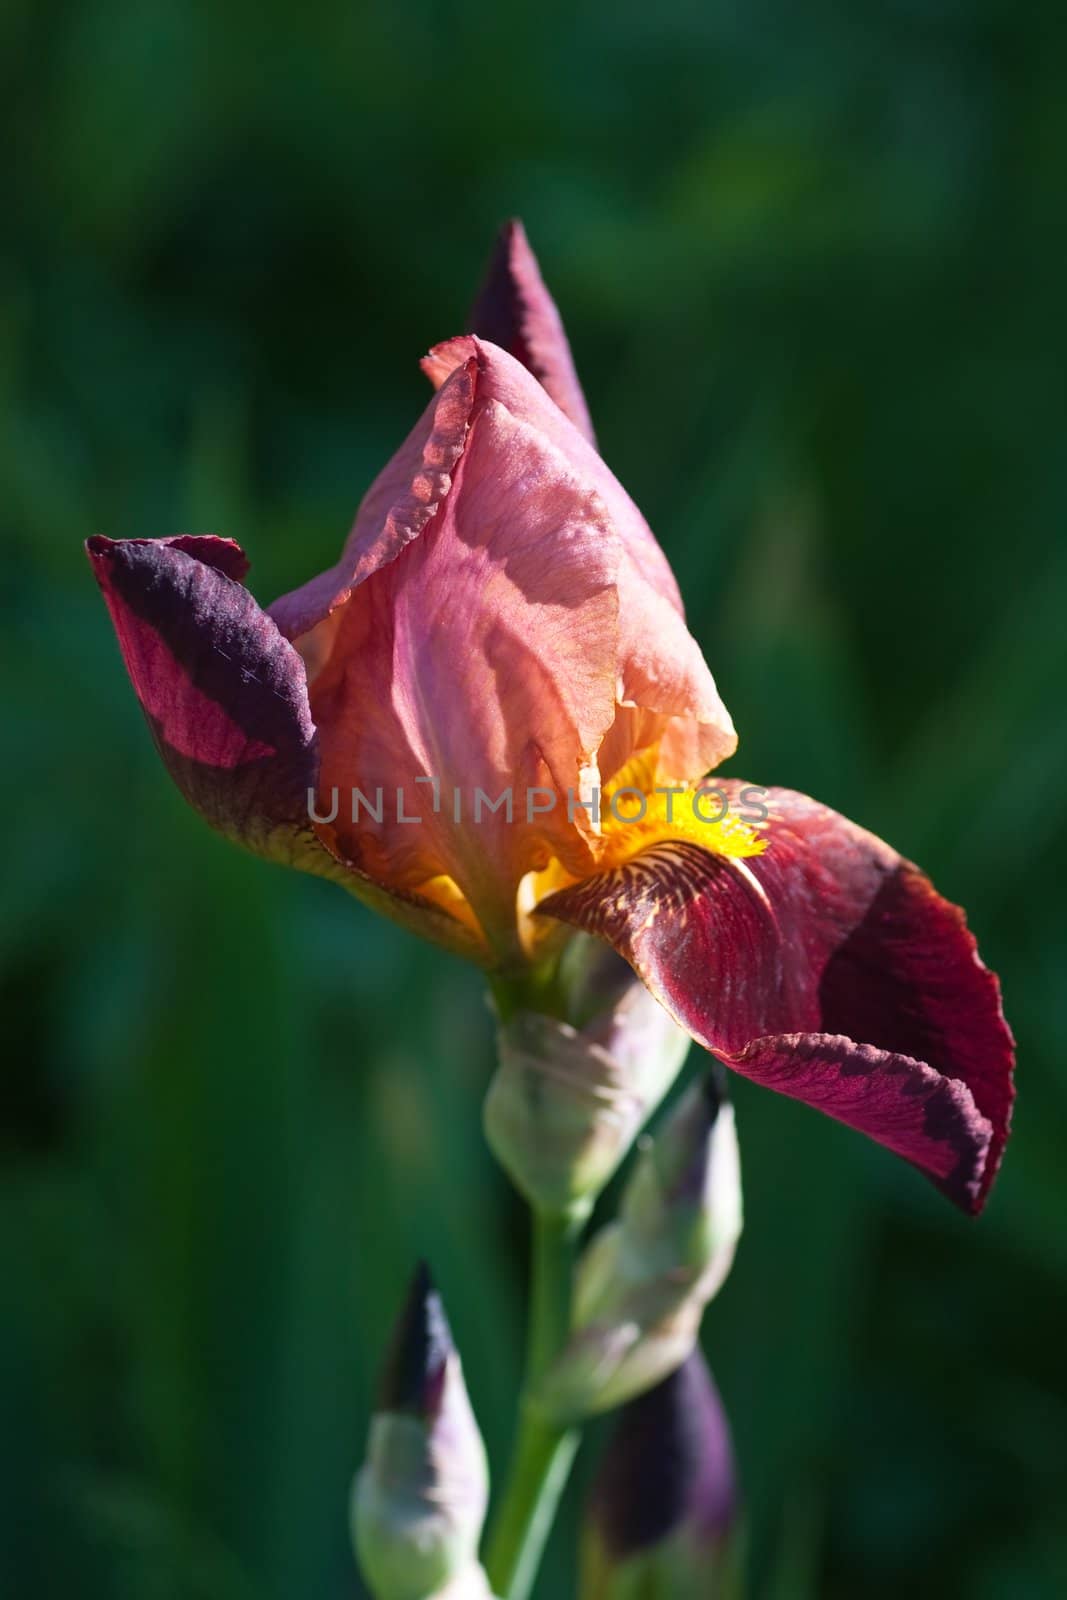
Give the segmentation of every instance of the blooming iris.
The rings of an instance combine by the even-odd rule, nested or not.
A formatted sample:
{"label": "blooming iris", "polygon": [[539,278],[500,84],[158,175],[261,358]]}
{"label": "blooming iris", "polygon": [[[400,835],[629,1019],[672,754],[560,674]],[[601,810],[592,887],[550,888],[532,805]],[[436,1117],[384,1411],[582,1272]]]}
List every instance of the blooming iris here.
{"label": "blooming iris", "polygon": [[1013,1055],[996,979],[981,963],[963,917],[915,867],[871,834],[803,795],[726,780],[702,790],[705,775],[736,749],[736,733],[685,618],[673,573],[645,521],[599,455],[563,328],[520,224],[504,229],[466,333],[434,348],[421,364],[436,392],[415,428],[367,492],[337,564],[264,611],[243,585],[248,562],[234,541],[206,536],[88,542],[132,681],[164,761],[183,794],[215,827],[258,853],[340,881],[367,903],[493,971],[513,972],[549,953],[570,926],[607,939],[689,1034],[732,1068],[860,1129],[911,1161],[967,1211],[982,1208],[1008,1132]]}

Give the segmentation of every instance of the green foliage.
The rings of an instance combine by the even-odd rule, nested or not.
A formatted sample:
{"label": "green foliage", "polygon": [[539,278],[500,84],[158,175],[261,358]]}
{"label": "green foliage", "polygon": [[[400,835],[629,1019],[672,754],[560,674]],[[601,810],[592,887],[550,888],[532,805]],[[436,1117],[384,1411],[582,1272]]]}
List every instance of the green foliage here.
{"label": "green foliage", "polygon": [[[876,6],[587,3],[183,6],[176,0],[9,0],[2,13],[5,255],[0,271],[0,462],[9,608],[2,636],[7,860],[0,897],[6,1054],[0,1220],[0,1594],[47,1600],[291,1600],[357,1595],[344,1514],[380,1348],[416,1255],[433,1260],[500,1482],[521,1343],[524,1219],[483,1149],[479,1107],[491,1066],[491,1032],[476,976],[373,920],[336,889],[240,857],[184,810],[154,758],[79,545],[88,533],[225,532],[249,548],[256,594],[267,600],[332,561],[360,493],[424,402],[417,356],[459,327],[497,221],[521,213],[568,322],[604,450],[661,535],[743,741],[737,773],[807,789],[892,839],[968,907],[988,961],[1001,971],[1022,1060],[1016,1133],[987,1217],[968,1225],[903,1165],[795,1104],[738,1087],[748,1226],[731,1281],[710,1313],[706,1343],[737,1430],[757,1600],[921,1595],[1050,1600],[1067,1590],[1063,1142],[1067,1016],[1063,1003],[1063,622],[1064,120],[1063,19],[1009,0],[896,0]],[[574,1572],[574,1505],[549,1552],[540,1600],[569,1600]]]}

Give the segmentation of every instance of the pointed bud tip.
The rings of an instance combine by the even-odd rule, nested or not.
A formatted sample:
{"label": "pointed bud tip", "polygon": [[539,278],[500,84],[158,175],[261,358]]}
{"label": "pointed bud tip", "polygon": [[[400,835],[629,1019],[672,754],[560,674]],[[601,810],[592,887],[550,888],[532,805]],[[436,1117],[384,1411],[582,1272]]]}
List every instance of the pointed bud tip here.
{"label": "pointed bud tip", "polygon": [[421,1260],[416,1269],[401,1312],[393,1331],[378,1390],[378,1410],[386,1412],[403,1412],[422,1417],[434,1417],[439,1410],[448,1360],[455,1347],[443,1304],[426,1263]]}
{"label": "pointed bud tip", "polygon": [[709,1115],[709,1124],[714,1125],[723,1104],[728,1104],[730,1099],[727,1072],[722,1062],[713,1057],[702,1081],[705,1102]]}
{"label": "pointed bud tip", "polygon": [[528,366],[531,358],[527,344],[526,323],[529,307],[529,279],[540,285],[540,273],[520,218],[510,218],[501,225],[496,235],[476,298],[467,320],[467,331],[500,346]]}
{"label": "pointed bud tip", "polygon": [[520,265],[522,258],[535,261],[523,221],[516,215],[504,220],[500,225],[495,236],[487,267],[486,280],[491,279],[494,272],[514,273]]}
{"label": "pointed bud tip", "polygon": [[498,231],[486,272],[467,321],[467,331],[502,348],[526,367],[590,443],[595,443],[592,426],[558,310],[546,286],[522,221],[511,217]]}

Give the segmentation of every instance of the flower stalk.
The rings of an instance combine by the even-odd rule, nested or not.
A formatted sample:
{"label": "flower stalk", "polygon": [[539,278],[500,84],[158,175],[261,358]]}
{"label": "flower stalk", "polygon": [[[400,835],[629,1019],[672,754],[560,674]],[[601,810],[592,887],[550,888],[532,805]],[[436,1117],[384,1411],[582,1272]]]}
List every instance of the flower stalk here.
{"label": "flower stalk", "polygon": [[520,1406],[518,1432],[504,1492],[492,1532],[486,1568],[495,1593],[503,1600],[525,1600],[531,1589],[580,1440],[580,1428],[561,1426],[546,1416],[533,1398],[533,1391],[562,1348],[569,1330],[574,1256],[582,1222],[575,1217],[534,1214],[532,1220],[531,1293],[526,1373]]}

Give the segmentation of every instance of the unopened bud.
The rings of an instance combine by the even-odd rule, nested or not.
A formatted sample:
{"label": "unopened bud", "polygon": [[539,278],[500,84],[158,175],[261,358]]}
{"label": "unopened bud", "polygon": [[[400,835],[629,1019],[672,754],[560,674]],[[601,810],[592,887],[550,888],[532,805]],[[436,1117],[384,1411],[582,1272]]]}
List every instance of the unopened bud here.
{"label": "unopened bud", "polygon": [[582,1547],[581,1600],[699,1600],[727,1600],[739,1593],[739,1553],[734,1533],[737,1516],[736,1478],[729,1426],[718,1392],[699,1348],[694,1350],[682,1366],[657,1386],[625,1406],[609,1441],[587,1505]]}
{"label": "unopened bud", "polygon": [[353,1485],[352,1518],[354,1539],[362,1570],[377,1600],[423,1600],[442,1592],[451,1600],[474,1600],[481,1575],[476,1552],[487,1507],[488,1475],[484,1446],[471,1408],[443,1305],[426,1268],[420,1265],[397,1325],[381,1378],[377,1407],[371,1422],[366,1459]]}
{"label": "unopened bud", "polygon": [[486,1573],[480,1565],[470,1565],[445,1587],[435,1592],[428,1600],[494,1600]]}
{"label": "unopened bud", "polygon": [[656,1138],[644,1148],[623,1197],[618,1221],[603,1228],[586,1248],[577,1268],[571,1334],[558,1360],[551,1366],[534,1398],[557,1421],[566,1422],[616,1406],[651,1387],[677,1368],[694,1348],[704,1307],[719,1289],[729,1271],[742,1226],[740,1171],[733,1110],[725,1096],[725,1077],[718,1065],[682,1097]]}
{"label": "unopened bud", "polygon": [[639,1131],[676,1080],[691,1040],[615,953],[602,947],[585,965],[572,990],[572,1012],[578,1025],[536,1012],[518,1010],[500,1027],[498,1038],[499,1064],[485,1103],[485,1127],[490,1146],[526,1200],[543,1216],[586,1211],[629,1151]]}

